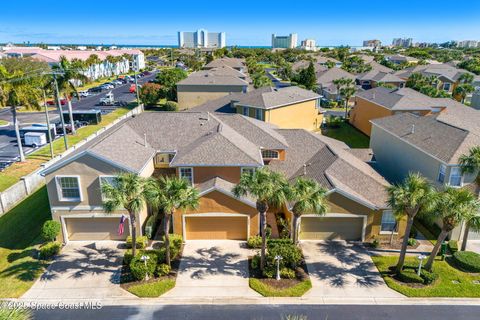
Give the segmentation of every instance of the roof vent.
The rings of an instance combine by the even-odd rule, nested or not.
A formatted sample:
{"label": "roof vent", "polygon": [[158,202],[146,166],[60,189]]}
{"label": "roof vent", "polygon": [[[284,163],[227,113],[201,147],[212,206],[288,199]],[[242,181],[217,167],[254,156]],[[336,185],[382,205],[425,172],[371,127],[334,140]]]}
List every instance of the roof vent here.
{"label": "roof vent", "polygon": [[414,134],[415,132],[415,126],[413,123],[411,127],[411,132],[409,133]]}

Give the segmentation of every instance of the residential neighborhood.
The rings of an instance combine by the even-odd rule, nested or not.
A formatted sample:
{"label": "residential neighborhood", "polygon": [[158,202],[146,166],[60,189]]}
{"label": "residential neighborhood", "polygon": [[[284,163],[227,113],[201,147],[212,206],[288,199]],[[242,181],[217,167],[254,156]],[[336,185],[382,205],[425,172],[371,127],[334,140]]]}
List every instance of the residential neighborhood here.
{"label": "residential neighborhood", "polygon": [[[480,312],[480,39],[463,20],[478,22],[479,4],[470,3],[471,9],[459,8],[463,18],[443,9],[434,15],[426,4],[417,4],[422,15],[399,7],[412,27],[402,29],[397,14],[369,3],[359,11],[380,18],[360,28],[353,23],[358,14],[347,8],[344,17],[337,13],[306,26],[296,15],[287,20],[285,10],[256,2],[256,13],[227,3],[216,9],[189,3],[181,12],[154,12],[176,6],[149,2],[150,10],[139,9],[145,17],[128,28],[113,21],[127,15],[125,9],[111,9],[102,18],[94,11],[82,30],[74,22],[61,31],[40,20],[23,25],[8,17],[10,29],[0,30],[0,319],[289,319],[477,319]],[[20,15],[54,17],[40,3],[33,3]],[[423,28],[425,20],[439,28],[443,24],[452,28],[440,35]],[[333,4],[304,3],[312,10],[339,9]],[[21,14],[19,4],[9,3],[4,12]],[[109,20],[117,30],[104,29]],[[80,15],[68,3],[73,18]],[[239,17],[252,25],[239,25]],[[293,7],[290,13],[306,14]],[[271,9],[274,17],[262,15]]]}

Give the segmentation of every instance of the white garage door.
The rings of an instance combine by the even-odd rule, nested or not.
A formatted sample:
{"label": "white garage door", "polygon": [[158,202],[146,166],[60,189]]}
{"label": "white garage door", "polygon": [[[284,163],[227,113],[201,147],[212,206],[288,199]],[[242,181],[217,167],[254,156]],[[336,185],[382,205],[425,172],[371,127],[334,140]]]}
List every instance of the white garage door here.
{"label": "white garage door", "polygon": [[65,222],[69,241],[79,241],[84,240],[88,241],[95,240],[125,240],[129,233],[128,219],[124,222],[124,231],[123,235],[118,235],[118,229],[120,221],[120,218],[102,218],[95,217],[97,218],[65,218]]}
{"label": "white garage door", "polygon": [[300,227],[300,239],[305,240],[348,240],[357,241],[362,240],[363,218],[361,217],[302,217]]}

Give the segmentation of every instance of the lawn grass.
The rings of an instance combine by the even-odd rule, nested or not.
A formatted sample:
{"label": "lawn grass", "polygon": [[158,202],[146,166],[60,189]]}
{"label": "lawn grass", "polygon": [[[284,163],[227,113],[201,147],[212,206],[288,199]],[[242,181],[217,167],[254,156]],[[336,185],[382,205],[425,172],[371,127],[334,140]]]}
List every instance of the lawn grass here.
{"label": "lawn grass", "polygon": [[46,263],[33,258],[36,252],[36,248],[40,243],[40,231],[43,223],[51,218],[49,205],[46,187],[44,186],[35,192],[5,214],[0,219],[0,298],[17,298],[27,291],[41,274],[47,265]]}
{"label": "lawn grass", "polygon": [[175,286],[175,279],[166,278],[168,279],[160,279],[156,281],[151,282],[147,282],[140,284],[129,286],[126,290],[139,297],[158,297],[170,290]]}
{"label": "lawn grass", "polygon": [[5,126],[9,124],[9,122],[5,120],[0,119],[0,126]]}
{"label": "lawn grass", "polygon": [[[474,279],[480,281],[480,274],[472,274],[461,271],[453,267],[447,261],[442,261],[438,257],[433,266],[433,272],[439,275],[439,279],[431,285],[423,287],[417,288],[405,285],[391,278],[389,267],[395,265],[398,259],[398,256],[373,256],[372,259],[380,272],[386,283],[390,288],[403,294],[409,297],[480,297],[480,285],[473,283]],[[414,257],[406,257],[406,264],[411,265],[418,265],[418,260]],[[452,283],[452,281],[458,281],[458,284]]]}
{"label": "lawn grass", "polygon": [[254,278],[249,278],[249,286],[254,290],[259,293],[263,296],[268,297],[299,297],[303,296],[306,292],[312,288],[311,281],[308,279],[301,282],[296,285],[289,288],[281,289],[277,289],[265,284],[261,280]]}
{"label": "lawn grass", "polygon": [[346,122],[341,122],[338,128],[327,128],[322,134],[329,137],[345,142],[349,147],[354,148],[369,148],[369,137],[361,132],[350,124]]}
{"label": "lawn grass", "polygon": [[[17,162],[13,164],[0,173],[0,192],[5,190],[20,180],[20,178],[34,171],[39,168],[41,164],[51,159],[50,154],[50,149],[49,145],[46,145],[30,154],[25,162]],[[67,139],[69,148],[112,122],[116,119],[124,115],[136,106],[136,103],[131,103],[126,107],[120,107],[108,114],[102,116],[102,120],[100,124],[86,126],[78,129],[75,135],[67,135]],[[54,154],[57,155],[65,151],[63,136],[61,137],[53,142]]]}

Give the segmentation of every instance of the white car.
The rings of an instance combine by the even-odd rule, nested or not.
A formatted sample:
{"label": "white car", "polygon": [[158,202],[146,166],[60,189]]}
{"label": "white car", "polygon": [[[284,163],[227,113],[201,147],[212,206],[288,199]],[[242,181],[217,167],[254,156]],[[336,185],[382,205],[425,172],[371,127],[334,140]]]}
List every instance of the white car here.
{"label": "white car", "polygon": [[115,85],[121,85],[124,83],[122,81],[118,80],[114,80],[110,82],[117,84]]}
{"label": "white car", "polygon": [[80,97],[86,97],[90,96],[90,92],[89,92],[86,90],[82,91],[79,91],[78,93]]}
{"label": "white car", "polygon": [[113,85],[109,84],[105,84],[101,85],[102,88],[106,90],[113,89],[114,87]]}

